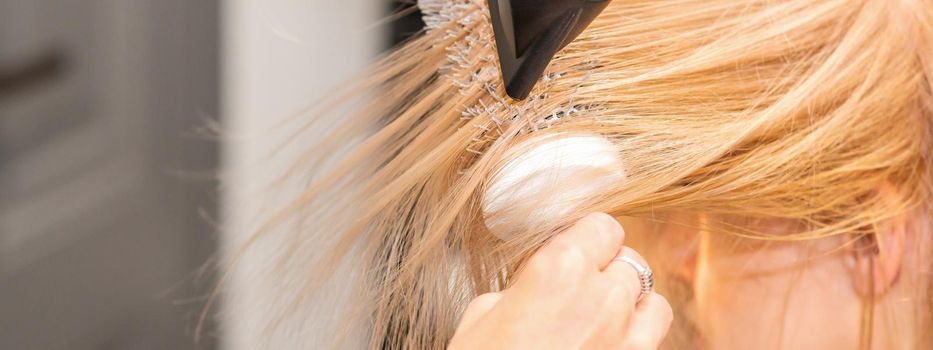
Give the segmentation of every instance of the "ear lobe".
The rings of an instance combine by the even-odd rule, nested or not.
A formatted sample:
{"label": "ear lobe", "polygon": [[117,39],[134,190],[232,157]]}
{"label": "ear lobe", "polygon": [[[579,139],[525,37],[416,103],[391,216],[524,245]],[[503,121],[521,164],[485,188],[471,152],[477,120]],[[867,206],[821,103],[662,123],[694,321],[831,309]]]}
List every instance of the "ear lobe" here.
{"label": "ear lobe", "polygon": [[[905,214],[901,214],[884,221],[875,227],[874,234],[859,237],[850,251],[849,263],[853,276],[853,283],[856,290],[861,296],[880,296],[890,290],[899,275],[903,258],[905,252],[906,228]],[[882,201],[892,205],[883,207],[896,208],[897,194],[887,183],[879,189],[879,196]]]}

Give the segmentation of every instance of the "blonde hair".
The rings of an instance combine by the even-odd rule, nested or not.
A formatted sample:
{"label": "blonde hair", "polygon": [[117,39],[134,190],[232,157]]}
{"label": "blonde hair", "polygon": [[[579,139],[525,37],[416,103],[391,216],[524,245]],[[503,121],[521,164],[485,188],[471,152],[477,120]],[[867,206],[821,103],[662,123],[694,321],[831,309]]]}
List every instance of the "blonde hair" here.
{"label": "blonde hair", "polygon": [[[272,216],[255,241],[288,219],[300,225],[289,232],[280,265],[299,272],[301,292],[289,293],[285,302],[300,306],[336,273],[336,266],[354,266],[357,283],[345,327],[361,327],[371,348],[444,348],[467,302],[478,294],[504,288],[525,258],[562,228],[589,212],[604,211],[616,216],[647,217],[656,212],[688,211],[795,219],[808,223],[806,232],[777,238],[738,228],[729,232],[742,237],[778,240],[801,240],[855,232],[909,209],[932,214],[933,70],[933,3],[922,0],[792,0],[616,1],[575,41],[559,53],[527,101],[508,100],[498,79],[492,36],[484,0],[422,1],[428,30],[375,64],[364,82],[334,102],[344,119],[312,150],[285,176],[295,176],[308,169],[323,172],[292,203]],[[511,148],[531,135],[602,134],[613,141],[626,168],[626,180],[562,218],[541,218],[543,227],[503,241],[487,232],[480,208],[485,186],[501,166],[517,155]],[[914,303],[926,314],[914,320],[929,329],[929,275],[919,269]],[[904,199],[899,208],[878,208],[876,188],[887,181],[894,185]],[[295,308],[282,308],[278,320],[294,319]],[[339,345],[352,335],[332,335]],[[337,150],[338,158],[315,150]]]}

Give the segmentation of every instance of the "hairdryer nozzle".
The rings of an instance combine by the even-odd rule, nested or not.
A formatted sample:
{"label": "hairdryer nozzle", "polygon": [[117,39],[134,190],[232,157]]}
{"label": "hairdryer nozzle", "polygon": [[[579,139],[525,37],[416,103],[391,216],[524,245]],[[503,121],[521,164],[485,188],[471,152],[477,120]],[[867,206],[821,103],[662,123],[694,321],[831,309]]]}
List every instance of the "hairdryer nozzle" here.
{"label": "hairdryer nozzle", "polygon": [[488,0],[502,76],[506,91],[510,97],[519,100],[525,99],[541,76],[556,53],[572,41],[605,9],[610,0]]}

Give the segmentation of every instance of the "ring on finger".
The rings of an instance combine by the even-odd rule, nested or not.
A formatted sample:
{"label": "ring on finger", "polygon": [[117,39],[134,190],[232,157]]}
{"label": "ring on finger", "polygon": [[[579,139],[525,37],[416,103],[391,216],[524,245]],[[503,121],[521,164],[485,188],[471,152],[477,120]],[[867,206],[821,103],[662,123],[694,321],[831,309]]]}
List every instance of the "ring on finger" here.
{"label": "ring on finger", "polygon": [[611,260],[626,263],[633,267],[638,275],[640,283],[640,292],[635,303],[639,302],[652,292],[654,283],[653,273],[650,267],[639,262],[631,257],[625,256],[618,256]]}

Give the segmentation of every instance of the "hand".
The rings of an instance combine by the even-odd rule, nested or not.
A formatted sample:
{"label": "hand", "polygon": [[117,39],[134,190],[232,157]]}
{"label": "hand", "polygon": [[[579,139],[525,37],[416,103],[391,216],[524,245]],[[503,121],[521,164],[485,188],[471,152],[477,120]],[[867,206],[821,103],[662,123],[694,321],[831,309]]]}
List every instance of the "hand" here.
{"label": "hand", "polygon": [[469,304],[450,344],[450,349],[656,349],[668,331],[673,316],[670,304],[661,296],[653,292],[636,303],[641,287],[637,272],[630,264],[612,260],[618,256],[629,256],[646,265],[638,252],[623,246],[624,232],[620,224],[608,214],[589,214],[565,232],[558,235],[534,255],[530,259],[511,287],[500,292],[480,295]]}

